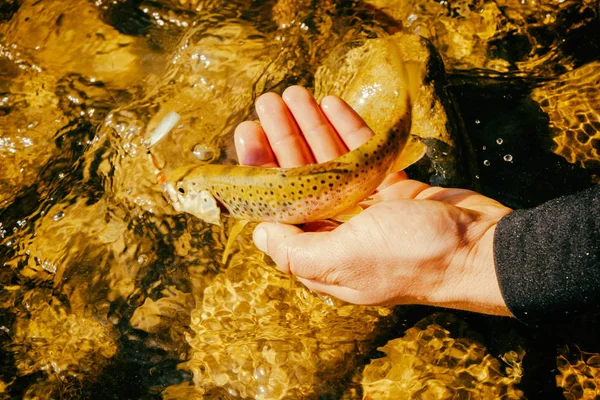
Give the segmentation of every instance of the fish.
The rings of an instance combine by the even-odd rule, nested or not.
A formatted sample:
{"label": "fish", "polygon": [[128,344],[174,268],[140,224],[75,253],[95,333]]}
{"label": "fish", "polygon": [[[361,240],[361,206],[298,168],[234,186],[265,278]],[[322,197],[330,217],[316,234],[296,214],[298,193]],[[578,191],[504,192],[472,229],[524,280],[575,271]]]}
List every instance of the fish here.
{"label": "fish", "polygon": [[415,151],[403,152],[409,137],[411,113],[407,112],[394,127],[384,132],[377,133],[363,145],[328,162],[291,168],[266,168],[250,166],[209,164],[185,166],[172,171],[164,177],[164,187],[175,210],[189,213],[211,224],[220,225],[221,209],[226,210],[231,217],[241,220],[298,224],[321,220],[334,219],[370,196],[391,172],[402,170],[423,155],[423,149],[417,146]]}
{"label": "fish", "polygon": [[[344,222],[361,211],[359,203],[372,195],[388,174],[401,170],[419,160],[425,154],[426,146],[411,134],[411,93],[415,93],[415,83],[410,80],[411,72],[394,42],[387,41],[383,51],[379,51],[376,58],[360,72],[349,86],[348,102],[357,112],[384,116],[373,122],[374,136],[358,148],[327,162],[291,168],[267,168],[251,166],[211,164],[198,164],[185,166],[166,172],[163,178],[164,189],[176,211],[187,212],[211,224],[220,225],[222,210],[237,220],[297,224],[330,219]],[[387,82],[382,84],[382,72]]]}

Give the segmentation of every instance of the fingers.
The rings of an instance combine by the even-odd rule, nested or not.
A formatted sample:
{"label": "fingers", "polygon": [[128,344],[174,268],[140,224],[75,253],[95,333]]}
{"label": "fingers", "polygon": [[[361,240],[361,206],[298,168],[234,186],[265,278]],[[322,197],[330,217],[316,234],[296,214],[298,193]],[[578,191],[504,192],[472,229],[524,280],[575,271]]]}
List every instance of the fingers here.
{"label": "fingers", "polygon": [[259,124],[253,121],[247,121],[240,124],[235,130],[234,141],[236,150],[240,164],[245,165],[268,167],[276,167],[277,163],[268,141],[262,128]]}
{"label": "fingers", "polygon": [[346,102],[335,96],[326,96],[321,103],[321,107],[328,120],[329,120],[347,147],[352,150],[360,146],[370,139],[374,134],[364,121]]}
{"label": "fingers", "polygon": [[415,199],[424,191],[432,187],[431,186],[422,182],[406,179],[402,179],[399,177],[391,178],[392,181],[395,180],[397,181],[388,185],[382,189],[380,189],[378,193],[372,196],[374,202],[403,199]]}
{"label": "fingers", "polygon": [[[342,100],[334,96],[325,97],[320,107],[305,87],[293,86],[283,92],[283,99],[274,93],[268,93],[259,97],[256,102],[256,109],[262,126],[251,125],[247,122],[240,125],[236,131],[236,149],[241,162],[245,164],[271,166],[276,163],[283,167],[295,167],[317,162],[325,162],[346,153],[350,149],[357,148],[373,136],[373,132],[353,109]],[[262,155],[258,154],[261,148],[267,153]]]}
{"label": "fingers", "polygon": [[291,112],[311,150],[317,163],[328,161],[337,157],[347,152],[348,150],[315,100],[310,92],[304,88],[299,86],[292,86],[285,90],[282,97]]}
{"label": "fingers", "polygon": [[273,93],[266,93],[258,98],[256,102],[256,110],[269,143],[278,162],[281,167],[294,167],[314,163],[314,159],[306,141],[302,135],[298,126],[290,111],[280,96]]}
{"label": "fingers", "polygon": [[345,301],[357,304],[374,304],[378,302],[361,291],[347,286],[348,270],[353,263],[363,264],[363,260],[347,257],[351,252],[345,241],[339,239],[338,231],[305,232],[292,225],[272,223],[262,223],[254,230],[254,241],[257,248],[269,255],[283,272],[293,275],[306,286],[315,292],[328,294]]}
{"label": "fingers", "polygon": [[379,186],[376,191],[380,191],[388,187],[401,181],[408,180],[408,177],[406,173],[407,172],[401,171],[389,174]]}
{"label": "fingers", "polygon": [[335,241],[336,231],[306,232],[297,227],[292,225],[273,223],[262,223],[255,229],[253,237],[256,247],[270,256],[282,271],[304,279],[317,280],[321,282],[336,283],[337,278],[335,275],[341,273],[341,266],[345,263],[348,253],[344,247],[344,241]]}
{"label": "fingers", "polygon": [[390,181],[397,179],[395,183],[390,184],[371,197],[369,201],[363,202],[368,206],[384,201],[404,199],[425,200],[437,201],[463,208],[502,216],[511,211],[494,200],[470,190],[438,187],[433,187],[422,182],[407,179],[401,176],[394,178],[395,173],[390,176]]}
{"label": "fingers", "polygon": [[369,301],[365,301],[363,293],[355,289],[342,286],[323,283],[308,279],[298,278],[298,280],[311,290],[318,293],[330,295],[349,303],[356,304],[369,304]]}

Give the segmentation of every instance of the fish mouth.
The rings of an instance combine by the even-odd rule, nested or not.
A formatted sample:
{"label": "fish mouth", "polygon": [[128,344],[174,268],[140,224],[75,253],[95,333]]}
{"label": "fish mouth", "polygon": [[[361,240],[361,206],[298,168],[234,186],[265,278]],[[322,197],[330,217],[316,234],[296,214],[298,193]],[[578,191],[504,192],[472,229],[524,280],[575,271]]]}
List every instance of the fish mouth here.
{"label": "fish mouth", "polygon": [[167,183],[163,183],[163,190],[166,194],[168,199],[172,205],[175,210],[180,212],[183,211],[183,205],[182,200],[179,194],[175,188],[174,185]]}

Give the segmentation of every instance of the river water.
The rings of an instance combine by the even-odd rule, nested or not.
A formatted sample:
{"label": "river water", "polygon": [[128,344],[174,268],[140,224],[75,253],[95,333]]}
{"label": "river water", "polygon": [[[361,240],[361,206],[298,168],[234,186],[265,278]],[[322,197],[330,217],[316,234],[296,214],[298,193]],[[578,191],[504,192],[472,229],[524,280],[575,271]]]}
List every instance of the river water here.
{"label": "river water", "polygon": [[[516,321],[424,307],[359,307],[314,295],[292,278],[282,275],[252,246],[250,228],[241,235],[227,264],[221,262],[230,221],[221,229],[174,211],[156,181],[156,170],[196,162],[235,163],[231,134],[238,122],[255,118],[252,107],[256,96],[298,83],[320,91],[319,69],[365,41],[403,31],[428,37],[444,59],[458,126],[449,149],[461,155],[460,167],[443,159],[448,149],[432,147],[438,156],[409,169],[410,175],[438,184],[457,184],[472,187],[515,208],[529,207],[600,182],[600,77],[599,6],[597,1],[466,0],[455,2],[427,0],[310,1],[128,0],[4,0],[0,10],[0,398],[72,399],[203,398],[217,399],[370,398],[580,398],[600,394],[598,319],[595,313],[555,322],[551,331],[528,328]],[[147,141],[156,125],[172,110],[182,117],[175,127],[153,150],[154,161],[147,154]]]}

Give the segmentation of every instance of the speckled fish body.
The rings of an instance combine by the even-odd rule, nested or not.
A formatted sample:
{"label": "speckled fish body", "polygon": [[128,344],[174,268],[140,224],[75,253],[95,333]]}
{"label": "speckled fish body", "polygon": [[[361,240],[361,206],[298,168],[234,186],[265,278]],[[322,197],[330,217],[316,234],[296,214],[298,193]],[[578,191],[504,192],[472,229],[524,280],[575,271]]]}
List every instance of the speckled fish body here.
{"label": "speckled fish body", "polygon": [[373,193],[393,167],[407,140],[410,124],[408,115],[395,127],[384,133],[376,135],[359,148],[328,162],[293,168],[268,168],[214,164],[185,167],[175,171],[167,178],[167,189],[176,209],[191,213],[208,222],[219,224],[219,204],[226,208],[231,216],[240,219],[259,221],[269,221],[296,224],[332,218],[355,205]]}

